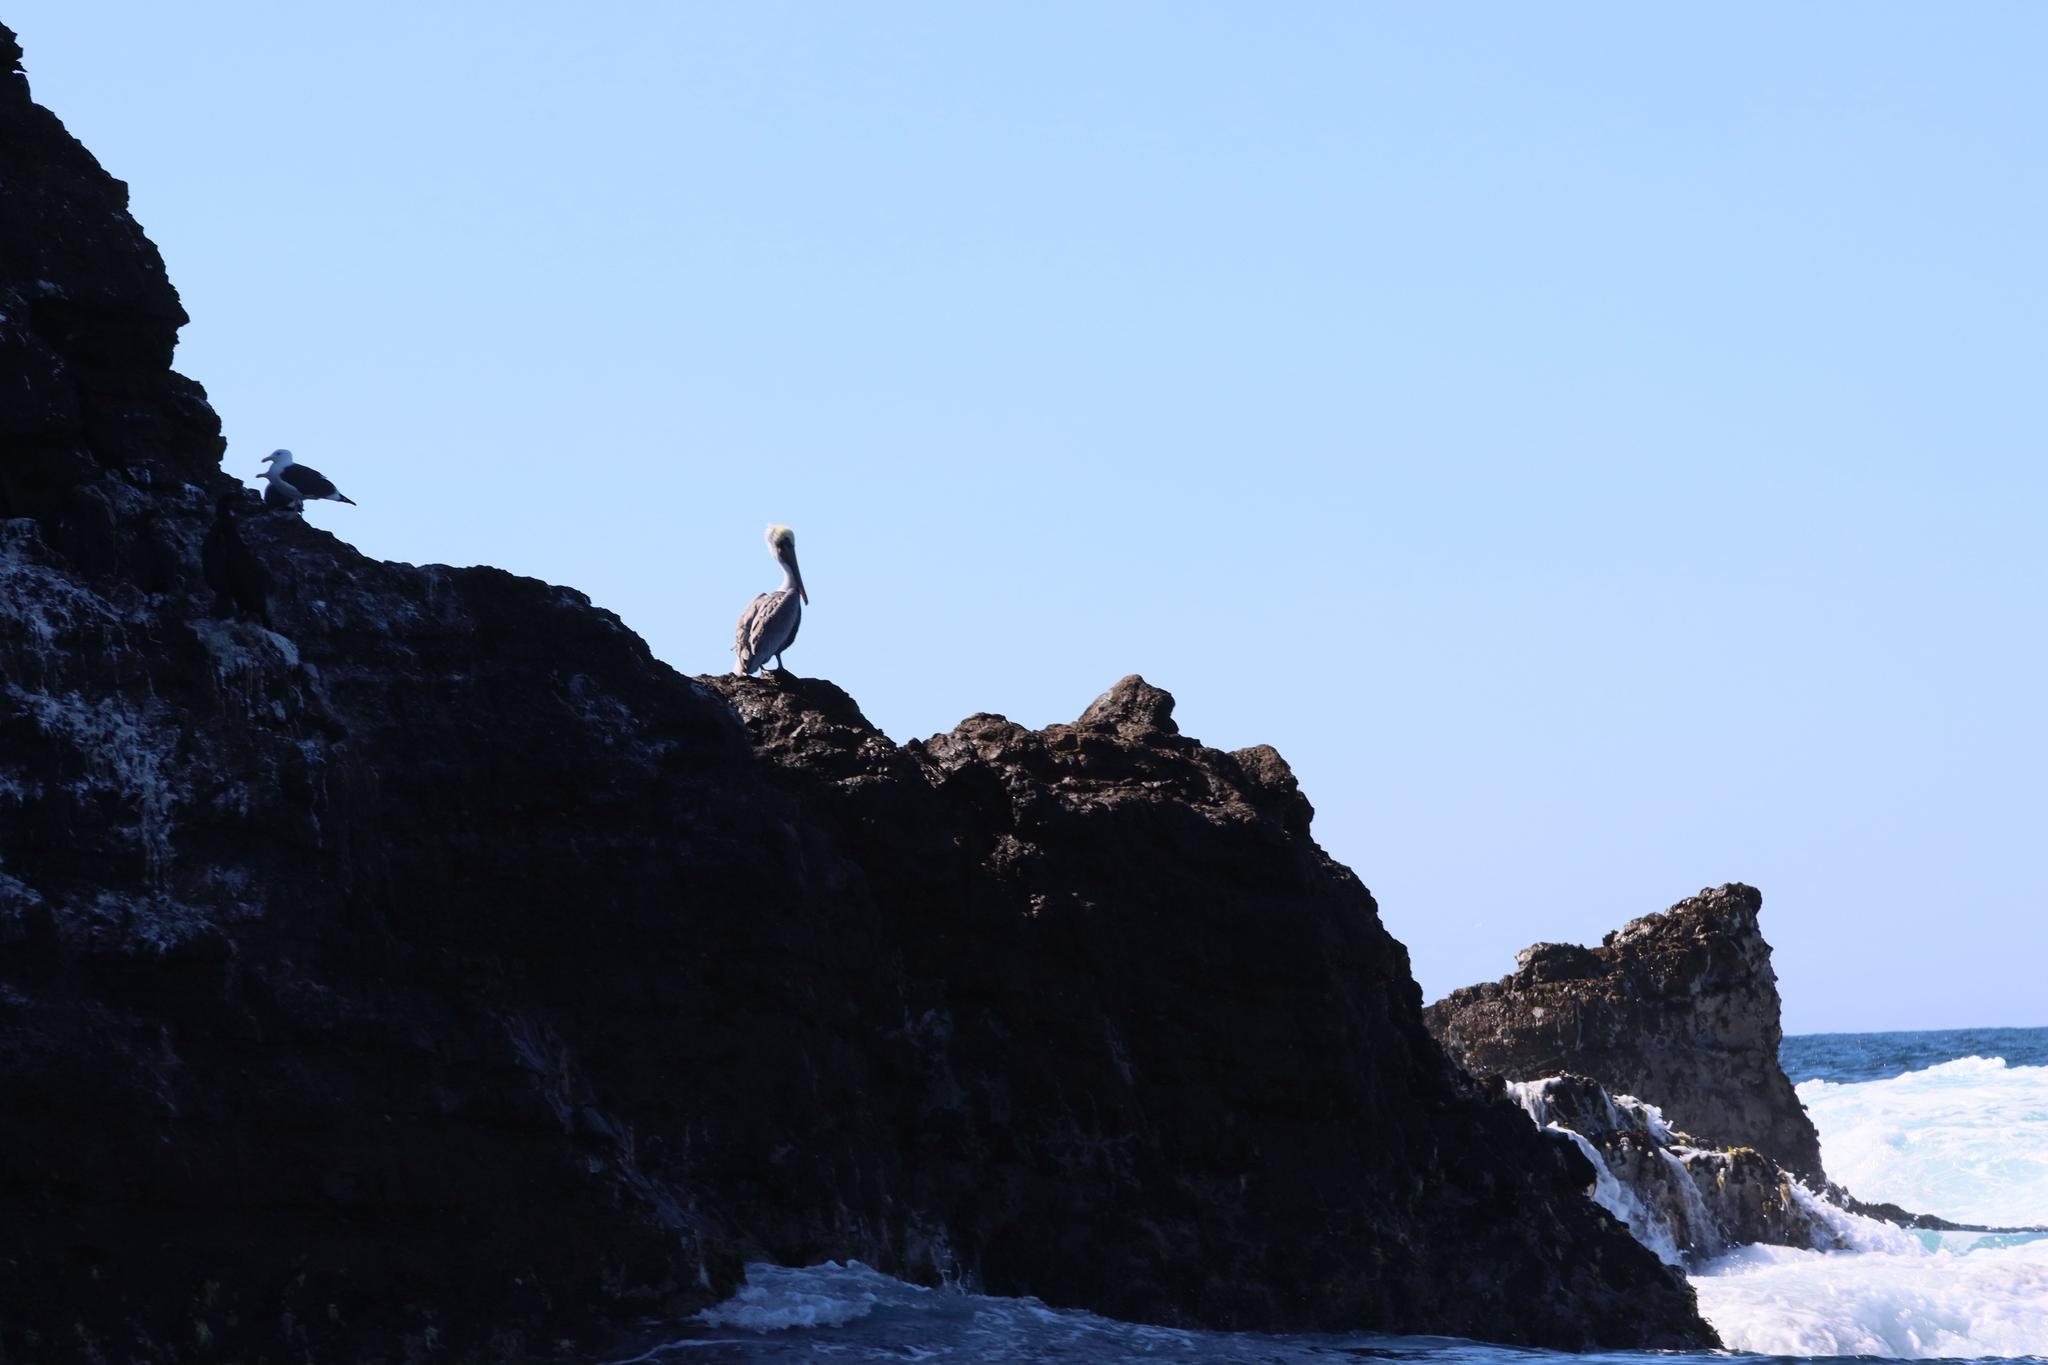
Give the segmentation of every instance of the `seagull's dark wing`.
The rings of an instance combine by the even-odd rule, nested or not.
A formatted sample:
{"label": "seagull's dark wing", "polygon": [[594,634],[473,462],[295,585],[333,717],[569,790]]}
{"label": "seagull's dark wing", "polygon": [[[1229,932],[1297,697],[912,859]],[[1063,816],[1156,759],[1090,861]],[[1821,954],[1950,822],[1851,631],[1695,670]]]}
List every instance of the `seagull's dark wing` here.
{"label": "seagull's dark wing", "polygon": [[303,465],[293,464],[285,467],[279,476],[305,497],[316,499],[334,497],[338,492],[337,486],[316,470]]}

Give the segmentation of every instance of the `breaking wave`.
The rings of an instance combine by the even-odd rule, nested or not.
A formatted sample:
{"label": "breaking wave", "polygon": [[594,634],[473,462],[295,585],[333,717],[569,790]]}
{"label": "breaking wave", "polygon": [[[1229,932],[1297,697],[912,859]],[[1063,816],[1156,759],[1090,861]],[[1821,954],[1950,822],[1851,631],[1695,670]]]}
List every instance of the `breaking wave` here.
{"label": "breaking wave", "polygon": [[[927,1361],[1179,1365],[1308,1365],[1372,1357],[1438,1365],[1725,1365],[1723,1354],[1606,1352],[1577,1357],[1439,1338],[1277,1336],[1187,1331],[1124,1323],[1039,1302],[912,1286],[855,1262],[798,1269],[755,1264],[739,1293],[620,1365],[668,1362]],[[1800,1187],[1793,1197],[1830,1251],[1752,1244],[1694,1261],[1689,1272],[1703,1313],[1733,1351],[1787,1358],[1858,1356],[1896,1359],[2048,1357],[2048,1234],[1911,1231],[1844,1211]],[[1899,1070],[1941,1055],[1943,1034],[1814,1040],[1837,1052],[1854,1043],[1854,1064],[1791,1071],[1821,1133],[1829,1174],[1859,1196],[1963,1221],[2002,1225],[2048,1223],[2048,1067],[1951,1052],[1943,1060]],[[1579,1142],[1599,1175],[1590,1193],[1671,1263],[1681,1260],[1680,1233],[1704,1256],[1689,1227],[1705,1216],[1687,1206],[1649,1205],[1609,1170],[1591,1143]],[[1653,1108],[1622,1096],[1598,1116],[1663,1140],[1670,1131]],[[1535,1082],[1515,1094],[1539,1124],[1559,1123]],[[2048,1030],[2011,1030],[2029,1062],[2041,1056]]]}
{"label": "breaking wave", "polygon": [[2048,1239],[2013,1245],[1930,1250],[1908,1238],[1911,1247],[1883,1250],[1821,1252],[1762,1245],[1741,1248],[1720,1258],[1692,1277],[1702,1311],[1731,1349],[1784,1356],[1864,1355],[1908,1359],[2041,1355],[2048,1352]]}
{"label": "breaking wave", "polygon": [[1954,1221],[1998,1225],[2048,1225],[2048,1066],[2012,1066],[2003,1058],[1970,1056],[1893,1077],[1846,1084],[1814,1079],[1796,1087],[1821,1135],[1824,1162],[1830,1176],[1863,1199],[1882,1201]]}
{"label": "breaking wave", "polygon": [[[1790,1193],[1815,1230],[1815,1248],[1746,1245],[1688,1266],[1702,1312],[1731,1350],[1800,1357],[1859,1355],[1901,1359],[2048,1356],[2048,1234],[2027,1230],[2000,1233],[1912,1231],[1846,1211],[1795,1183]],[[2003,1058],[1961,1057],[1893,1075],[1865,1041],[1858,1059],[1876,1074],[1853,1081],[1810,1079],[1796,1088],[1821,1134],[1824,1163],[1832,1179],[1858,1196],[1955,1221],[2019,1230],[2048,1224],[2048,1066],[2010,1066]],[[1596,1168],[1592,1197],[1668,1263],[1679,1264],[1678,1227],[1658,1203],[1616,1176],[1595,1146],[1561,1126],[1544,1101],[1546,1081],[1512,1085],[1509,1092],[1539,1124],[1566,1132]],[[1655,1109],[1617,1096],[1595,1120],[1636,1122],[1661,1138],[1668,1133]],[[1901,1054],[1919,1059],[1939,1041],[1929,1035],[1898,1035]]]}
{"label": "breaking wave", "polygon": [[[2048,1065],[2012,1065],[2003,1057],[1956,1054],[1992,1041],[2030,1062],[2041,1056],[2048,1029],[1788,1039],[1787,1062],[1817,1128],[1828,1175],[1859,1197],[1954,1221],[2010,1228],[2048,1225]],[[1869,1355],[1899,1358],[2048,1355],[2048,1237],[2038,1233],[1913,1232],[1827,1209],[1849,1250],[1823,1252],[1751,1245],[1717,1259],[1692,1278],[1704,1313],[1733,1349],[1788,1355]]]}

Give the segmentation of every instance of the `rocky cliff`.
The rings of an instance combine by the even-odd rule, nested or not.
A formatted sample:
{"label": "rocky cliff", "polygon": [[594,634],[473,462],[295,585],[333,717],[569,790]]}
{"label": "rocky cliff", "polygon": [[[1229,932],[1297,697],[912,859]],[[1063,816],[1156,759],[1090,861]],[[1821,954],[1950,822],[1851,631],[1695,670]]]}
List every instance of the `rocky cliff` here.
{"label": "rocky cliff", "polygon": [[1612,1093],[1633,1095],[1660,1107],[1669,1121],[1714,1148],[1752,1148],[1818,1190],[1824,1187],[1818,1135],[1778,1062],[1781,1008],[1768,946],[1758,924],[1762,895],[1752,887],[1732,884],[1712,889],[1607,934],[1598,948],[1538,943],[1517,955],[1518,970],[1497,982],[1457,990],[1427,1010],[1428,1028],[1472,1073],[1525,1081],[1570,1072],[1593,1078]]}
{"label": "rocky cliff", "polygon": [[250,515],[242,535],[278,580],[269,628],[219,616],[196,565],[223,477],[218,424],[199,389],[167,368],[183,311],[113,182],[11,74],[0,96],[0,984],[0,1359],[45,1360],[509,1360],[599,1338],[632,1314],[686,1312],[730,1292],[745,1261],[845,1258],[1136,1318],[1239,1327],[1387,1328],[1569,1346],[1710,1343],[1685,1285],[1583,1197],[1591,1168],[1450,1066],[1424,1028],[1418,992],[1366,889],[1309,838],[1310,807],[1274,751],[1215,752],[1178,733],[1167,693],[1126,678],[1070,725],[1033,731],[984,715],[926,743],[892,744],[831,684],[682,678],[582,595],[496,571],[372,562],[290,514]]}

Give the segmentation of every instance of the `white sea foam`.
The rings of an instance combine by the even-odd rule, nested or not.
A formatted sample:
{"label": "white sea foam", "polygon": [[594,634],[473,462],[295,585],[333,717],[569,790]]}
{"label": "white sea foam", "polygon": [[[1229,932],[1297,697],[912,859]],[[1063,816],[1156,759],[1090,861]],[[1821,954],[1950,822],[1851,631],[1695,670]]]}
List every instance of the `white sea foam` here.
{"label": "white sea foam", "polygon": [[[1692,1277],[1702,1310],[1731,1349],[1801,1356],[1862,1354],[1903,1358],[2048,1355],[2048,1237],[1910,1231],[1842,1211],[1795,1185],[1793,1197],[1849,1250],[1825,1252],[1758,1246],[1741,1248],[1708,1264]],[[2002,1060],[1971,1057],[1884,1080],[1850,1083],[1808,1081],[1797,1088],[1819,1128],[1828,1174],[1857,1195],[1955,1219],[2009,1225],[2048,1223],[2048,1067],[2008,1067]]]}
{"label": "white sea foam", "polygon": [[1909,1255],[1934,1248],[1918,1234],[1895,1224],[1848,1211],[1813,1193],[1796,1178],[1789,1182],[1789,1193],[1793,1202],[1816,1223],[1833,1234],[1835,1246],[1823,1245],[1817,1235],[1816,1250],[1844,1250]]}
{"label": "white sea foam", "polygon": [[1692,1176],[1682,1160],[1670,1150],[1660,1150],[1657,1154],[1671,1172],[1671,1187],[1679,1191],[1683,1207],[1688,1243],[1699,1255],[1720,1250],[1723,1244],[1717,1227]]}
{"label": "white sea foam", "polygon": [[1749,1246],[1720,1257],[1691,1278],[1703,1313],[1731,1349],[1790,1356],[1869,1355],[1914,1359],[2048,1354],[2048,1239],[1971,1252],[1929,1251],[1908,1238],[1903,1248],[1890,1251],[1819,1252],[1772,1246]]}
{"label": "white sea foam", "polygon": [[772,1365],[829,1360],[852,1365],[895,1365],[936,1360],[1013,1365],[1318,1365],[1354,1365],[1360,1354],[1412,1361],[1414,1365],[1475,1365],[1475,1355],[1492,1358],[1477,1365],[1530,1365],[1527,1355],[1441,1338],[1396,1338],[1363,1333],[1340,1338],[1207,1332],[1118,1321],[1081,1310],[1052,1308],[1036,1298],[990,1296],[954,1288],[926,1288],[896,1280],[858,1262],[796,1268],[750,1263],[746,1287],[731,1299],[704,1313],[679,1337],[613,1361],[610,1365],[692,1365],[705,1359],[742,1360]]}
{"label": "white sea foam", "polygon": [[1862,1199],[1894,1202],[1907,1209],[1961,1221],[2007,1226],[2048,1225],[2048,1066],[2010,1067],[2002,1059],[1968,1057],[1885,1080],[1842,1084],[1810,1079],[1796,1088],[1821,1134],[1823,1160],[1830,1176]]}
{"label": "white sea foam", "polygon": [[1630,1188],[1617,1179],[1599,1151],[1586,1139],[1574,1131],[1553,1123],[1545,1126],[1573,1141],[1594,1167],[1596,1179],[1592,1195],[1594,1201],[1626,1225],[1635,1239],[1673,1267],[1683,1266],[1683,1256],[1666,1221],[1649,1210]]}
{"label": "white sea foam", "polygon": [[748,1281],[731,1298],[698,1314],[709,1326],[761,1331],[840,1326],[867,1316],[886,1294],[929,1293],[886,1276],[855,1260],[842,1265],[833,1261],[801,1270],[751,1266]]}
{"label": "white sea foam", "polygon": [[[1615,1176],[1600,1151],[1585,1137],[1560,1121],[1546,1091],[1559,1077],[1549,1077],[1534,1080],[1508,1083],[1507,1092],[1540,1127],[1570,1139],[1594,1167],[1595,1183],[1589,1194],[1594,1202],[1621,1221],[1638,1241],[1673,1267],[1685,1264],[1676,1233],[1667,1220],[1646,1206],[1632,1189]],[[1616,1108],[1616,1100],[1601,1092],[1607,1125],[1617,1128],[1626,1126]],[[1656,1109],[1629,1097],[1621,1097],[1625,1104],[1647,1110],[1658,1127],[1670,1132]],[[1683,1183],[1689,1191],[1692,1187],[1689,1176]]]}

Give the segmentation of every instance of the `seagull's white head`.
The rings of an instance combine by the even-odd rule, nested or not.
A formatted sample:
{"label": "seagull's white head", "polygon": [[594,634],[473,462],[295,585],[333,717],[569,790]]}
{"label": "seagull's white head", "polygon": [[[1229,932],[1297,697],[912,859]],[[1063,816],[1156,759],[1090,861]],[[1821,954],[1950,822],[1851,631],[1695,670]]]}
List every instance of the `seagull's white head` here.
{"label": "seagull's white head", "polygon": [[808,598],[797,562],[794,531],[786,525],[775,524],[766,527],[765,538],[772,552],[785,570],[804,603],[808,605]]}
{"label": "seagull's white head", "polygon": [[265,457],[263,463],[268,464],[274,462],[280,467],[291,464],[293,460],[292,453],[287,449],[280,448]]}

